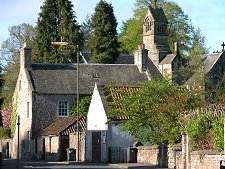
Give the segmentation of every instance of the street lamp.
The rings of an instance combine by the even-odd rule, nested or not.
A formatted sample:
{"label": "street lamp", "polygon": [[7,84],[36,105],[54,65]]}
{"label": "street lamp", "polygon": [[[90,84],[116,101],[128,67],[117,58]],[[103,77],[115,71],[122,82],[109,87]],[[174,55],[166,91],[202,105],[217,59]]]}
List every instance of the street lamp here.
{"label": "street lamp", "polygon": [[[77,82],[77,161],[80,161],[80,146],[79,148],[80,144],[79,128],[79,45],[77,45],[77,80],[76,78]],[[69,44],[68,42],[51,42],[51,44],[58,46],[65,46]]]}
{"label": "street lamp", "polygon": [[18,140],[16,141],[18,141],[17,145],[18,143],[17,148],[17,169],[19,169],[19,155],[20,147],[19,149],[20,144],[19,146],[20,142],[20,115],[18,115],[17,123],[18,127]]}

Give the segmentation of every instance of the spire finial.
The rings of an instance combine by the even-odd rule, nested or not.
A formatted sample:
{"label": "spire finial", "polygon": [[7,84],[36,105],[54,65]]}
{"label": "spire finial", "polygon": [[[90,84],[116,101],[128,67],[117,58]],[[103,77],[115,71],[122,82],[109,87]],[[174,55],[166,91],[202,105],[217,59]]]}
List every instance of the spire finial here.
{"label": "spire finial", "polygon": [[222,48],[222,52],[224,52],[225,48],[224,50],[225,46],[225,43],[224,42],[221,44]]}

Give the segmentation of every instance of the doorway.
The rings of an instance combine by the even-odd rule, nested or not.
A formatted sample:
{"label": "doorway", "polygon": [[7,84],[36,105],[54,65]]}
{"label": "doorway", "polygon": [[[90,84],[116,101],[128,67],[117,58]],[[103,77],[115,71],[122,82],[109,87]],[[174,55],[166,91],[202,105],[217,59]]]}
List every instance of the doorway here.
{"label": "doorway", "polygon": [[61,136],[61,147],[60,156],[60,160],[65,161],[67,160],[67,150],[65,149],[69,148],[69,136]]}
{"label": "doorway", "polygon": [[92,135],[92,161],[95,162],[101,162],[101,132],[93,132]]}

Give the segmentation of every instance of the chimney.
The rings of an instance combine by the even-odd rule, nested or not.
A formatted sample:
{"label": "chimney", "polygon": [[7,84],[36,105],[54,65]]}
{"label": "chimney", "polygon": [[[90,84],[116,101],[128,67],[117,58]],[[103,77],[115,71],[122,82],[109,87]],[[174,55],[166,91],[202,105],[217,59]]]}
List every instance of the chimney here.
{"label": "chimney", "polygon": [[20,67],[23,68],[31,68],[31,53],[32,49],[27,47],[27,43],[25,42],[23,47],[20,51]]}
{"label": "chimney", "polygon": [[148,62],[148,51],[149,50],[145,49],[145,45],[143,44],[138,46],[138,51],[137,49],[134,53],[134,64],[137,65],[138,68],[140,72],[143,72],[147,70]]}

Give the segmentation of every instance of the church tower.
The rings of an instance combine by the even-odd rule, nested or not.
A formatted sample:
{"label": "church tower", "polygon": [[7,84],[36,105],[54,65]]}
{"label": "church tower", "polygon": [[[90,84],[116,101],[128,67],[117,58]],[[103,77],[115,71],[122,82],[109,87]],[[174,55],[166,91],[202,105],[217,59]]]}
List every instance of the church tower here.
{"label": "church tower", "polygon": [[167,42],[168,33],[167,30],[168,21],[162,8],[157,8],[155,5],[155,8],[149,7],[148,13],[146,15],[144,19],[143,28],[143,42],[145,46],[145,47],[149,52],[148,54],[152,61],[155,65],[157,67],[159,67],[159,63],[169,54],[171,53],[169,46]]}

